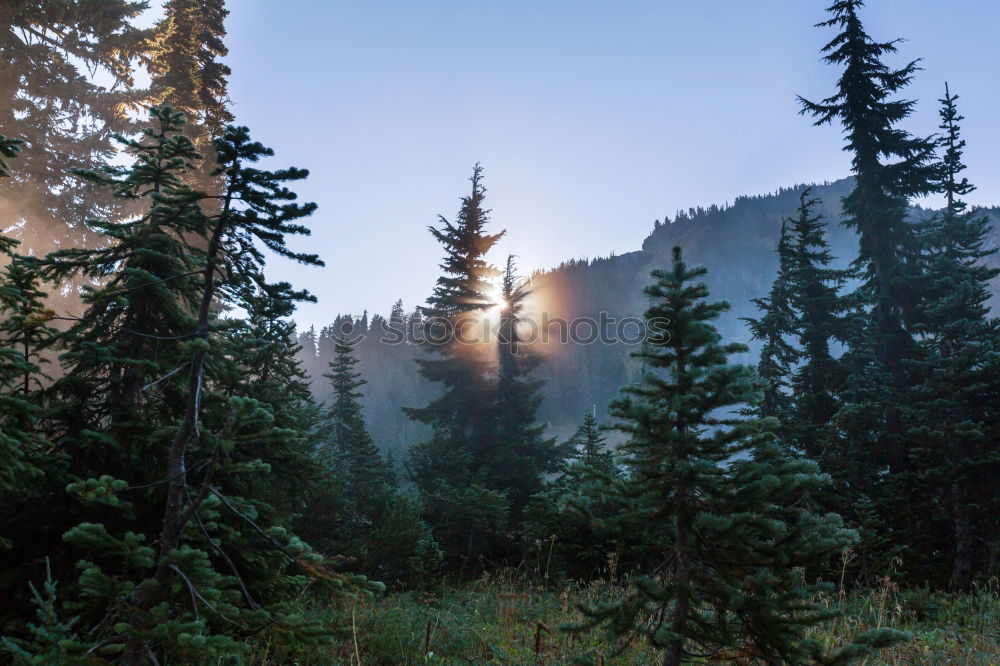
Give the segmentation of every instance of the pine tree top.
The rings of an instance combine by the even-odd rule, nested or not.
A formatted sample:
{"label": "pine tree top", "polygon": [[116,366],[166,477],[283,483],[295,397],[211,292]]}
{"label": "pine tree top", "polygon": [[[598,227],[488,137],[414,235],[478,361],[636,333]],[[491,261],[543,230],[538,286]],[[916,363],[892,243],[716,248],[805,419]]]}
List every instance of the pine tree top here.
{"label": "pine tree top", "polygon": [[[747,346],[737,343],[724,344],[712,322],[729,307],[726,302],[707,302],[708,290],[704,283],[695,282],[707,272],[704,268],[689,268],[682,258],[680,248],[674,247],[672,269],[652,271],[653,283],[645,289],[652,301],[645,314],[647,333],[642,349],[633,355],[655,370],[646,373],[642,383],[624,388],[624,397],[612,402],[612,414],[620,421],[615,427],[631,436],[621,449],[633,456],[633,463],[651,473],[666,459],[692,457],[721,462],[744,448],[746,434],[755,427],[752,422],[734,417],[728,412],[743,405],[754,403],[759,399],[759,386],[752,368],[728,364],[729,355],[747,351]],[[703,436],[710,430],[715,431],[711,437]],[[663,446],[664,441],[672,442],[671,446]]]}
{"label": "pine tree top", "polygon": [[[841,121],[847,138],[845,149],[852,152],[852,169],[860,180],[866,180],[883,168],[892,169],[893,177],[872,179],[886,196],[904,199],[929,192],[936,168],[933,162],[935,143],[932,139],[914,137],[896,126],[911,114],[916,101],[892,97],[908,85],[919,68],[919,60],[913,60],[899,68],[891,68],[883,62],[884,56],[896,54],[899,40],[876,42],[865,30],[858,13],[864,0],[838,0],[826,10],[834,16],[816,25],[837,28],[841,31],[822,48],[824,62],[844,66],[835,93],[817,103],[798,96],[802,106],[801,113],[814,116],[816,125]],[[845,200],[845,212],[852,213],[852,199]],[[895,160],[894,164],[883,164],[882,159]]]}
{"label": "pine tree top", "polygon": [[491,281],[500,275],[500,271],[486,262],[485,256],[496,243],[507,232],[501,231],[495,234],[487,234],[485,230],[489,220],[489,210],[483,207],[486,190],[482,180],[483,167],[477,163],[470,178],[472,192],[464,198],[454,224],[440,215],[440,229],[432,226],[428,229],[445,249],[445,257],[440,266],[444,274],[440,277],[424,311],[428,315],[446,316],[464,312],[481,310],[493,305],[490,297]]}

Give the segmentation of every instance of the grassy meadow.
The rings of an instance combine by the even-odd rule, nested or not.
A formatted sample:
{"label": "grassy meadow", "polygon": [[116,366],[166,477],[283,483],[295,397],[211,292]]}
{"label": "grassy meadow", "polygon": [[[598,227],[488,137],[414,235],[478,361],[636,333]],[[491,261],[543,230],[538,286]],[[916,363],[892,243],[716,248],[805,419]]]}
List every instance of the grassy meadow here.
{"label": "grassy meadow", "polygon": [[[619,654],[601,631],[565,632],[559,627],[582,619],[579,604],[595,603],[621,593],[621,588],[600,580],[583,586],[547,587],[533,584],[512,573],[484,577],[471,584],[428,591],[389,592],[369,600],[360,600],[339,608],[311,607],[307,613],[320,615],[328,625],[340,628],[332,639],[309,647],[286,645],[279,634],[263,637],[253,643],[249,663],[258,666],[304,664],[382,665],[451,664],[524,664],[553,666],[576,663],[642,665],[659,663],[658,652],[641,639],[624,646]],[[889,581],[874,589],[830,596],[825,602],[840,609],[844,615],[816,633],[827,646],[835,647],[861,632],[880,626],[908,631],[912,638],[860,663],[868,665],[1000,665],[1000,599],[996,582],[966,594],[931,593],[921,590],[900,590]],[[737,665],[753,663],[732,654],[723,654],[700,663]]]}

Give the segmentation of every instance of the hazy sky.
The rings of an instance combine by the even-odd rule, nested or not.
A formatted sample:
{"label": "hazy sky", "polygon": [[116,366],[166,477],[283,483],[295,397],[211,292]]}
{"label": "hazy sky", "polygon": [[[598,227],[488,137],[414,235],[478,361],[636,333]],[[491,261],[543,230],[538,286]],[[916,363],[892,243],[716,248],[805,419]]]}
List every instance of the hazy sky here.
{"label": "hazy sky", "polygon": [[[686,207],[719,203],[797,183],[838,179],[849,172],[839,128],[816,128],[797,112],[796,94],[818,99],[832,92],[837,70],[820,62],[819,49],[834,32],[810,26],[824,18],[828,0],[581,1],[543,0],[519,1],[234,0],[229,3],[230,92],[237,120],[277,152],[276,162],[309,168],[313,175],[297,191],[320,206],[312,220],[313,236],[297,246],[321,253],[326,269],[304,268],[275,259],[268,274],[311,290],[320,304],[302,308],[297,318],[303,325],[328,323],[336,312],[386,311],[397,297],[409,308],[423,301],[432,289],[441,252],[425,228],[440,214],[453,217],[475,161],[483,163],[494,227],[508,229],[494,260],[517,254],[524,272],[551,267],[566,259],[637,250],[656,219]],[[986,0],[871,0],[863,17],[876,39],[903,37],[898,62],[922,56],[924,69],[909,90],[921,105],[907,127],[923,135],[935,130],[937,103],[947,79],[961,98],[970,177],[980,188],[971,201],[999,203],[1000,92],[994,36],[1000,20],[1000,3]]]}

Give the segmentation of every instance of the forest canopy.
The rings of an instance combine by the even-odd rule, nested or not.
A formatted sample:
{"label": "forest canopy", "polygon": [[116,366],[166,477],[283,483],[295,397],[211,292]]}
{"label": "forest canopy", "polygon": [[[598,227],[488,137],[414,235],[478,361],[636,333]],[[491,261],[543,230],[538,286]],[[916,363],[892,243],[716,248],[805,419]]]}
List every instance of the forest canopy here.
{"label": "forest canopy", "polygon": [[[41,1],[0,6],[0,614],[0,664],[459,663],[728,663],[755,664],[938,663],[958,657],[982,664],[996,657],[1000,554],[1000,323],[992,309],[1000,272],[994,210],[973,206],[959,93],[942,80],[935,134],[913,133],[912,114],[928,102],[907,97],[920,60],[892,64],[905,44],[867,31],[862,0],[837,0],[827,11],[819,53],[837,78],[827,97],[797,100],[804,119],[839,128],[852,172],[835,183],[803,185],[658,219],[640,251],[530,272],[514,254],[495,260],[506,234],[489,207],[488,170],[475,162],[453,215],[426,219],[439,278],[422,305],[393,304],[388,314],[334,314],[321,330],[297,328],[296,307],[316,297],[271,273],[276,261],[337,275],[309,238],[319,207],[298,197],[311,176],[243,125],[229,97],[224,0],[167,0],[151,24],[143,1]],[[932,654],[921,631],[937,621],[958,638]],[[976,609],[978,619],[953,620],[954,609]],[[941,208],[921,208],[928,194],[941,198]]]}

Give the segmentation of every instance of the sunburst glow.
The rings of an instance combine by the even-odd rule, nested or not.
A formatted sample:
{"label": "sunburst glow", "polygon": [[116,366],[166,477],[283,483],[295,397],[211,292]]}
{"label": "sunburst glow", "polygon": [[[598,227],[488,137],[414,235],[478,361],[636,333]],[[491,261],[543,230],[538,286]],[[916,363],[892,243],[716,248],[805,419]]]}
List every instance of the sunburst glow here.
{"label": "sunburst glow", "polygon": [[487,294],[490,304],[486,311],[491,314],[495,314],[500,312],[506,308],[508,304],[504,298],[501,290],[498,286],[493,285]]}

